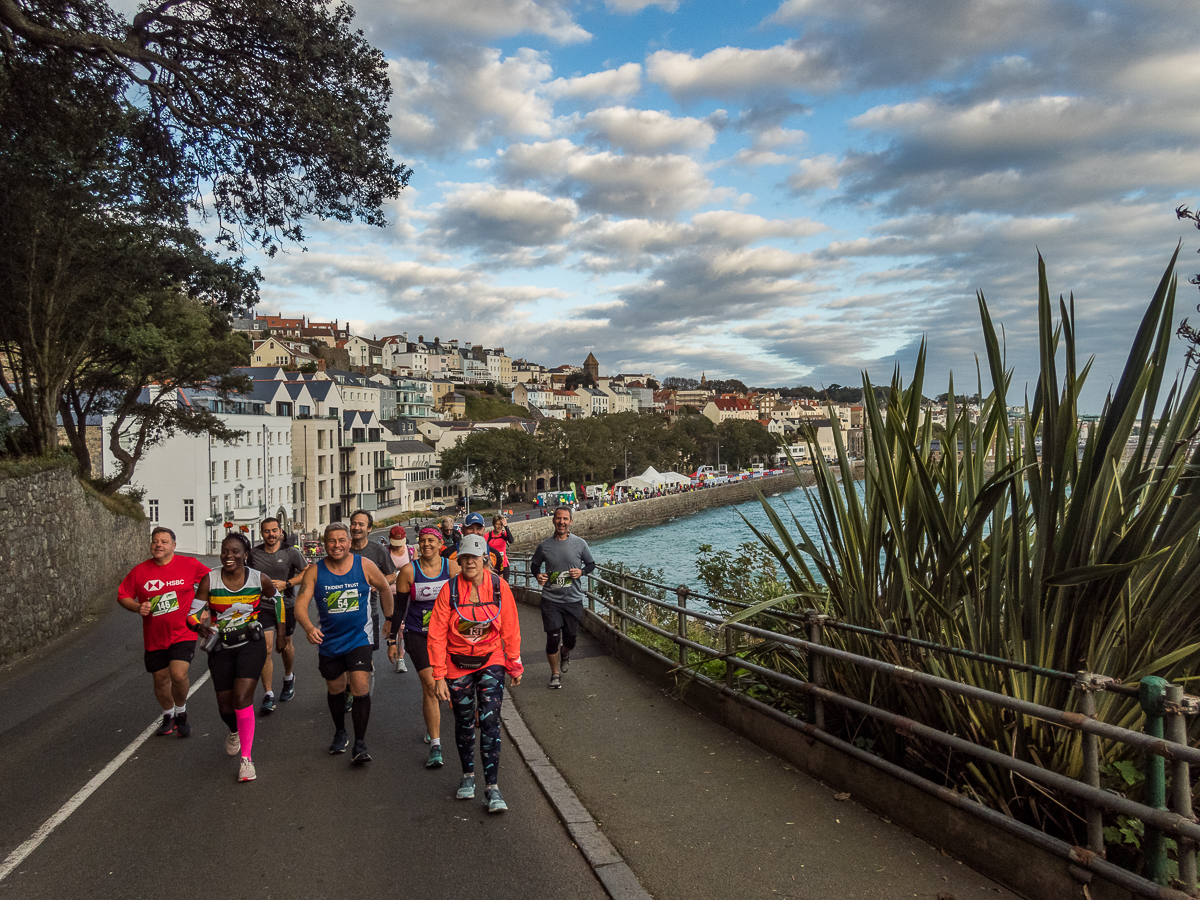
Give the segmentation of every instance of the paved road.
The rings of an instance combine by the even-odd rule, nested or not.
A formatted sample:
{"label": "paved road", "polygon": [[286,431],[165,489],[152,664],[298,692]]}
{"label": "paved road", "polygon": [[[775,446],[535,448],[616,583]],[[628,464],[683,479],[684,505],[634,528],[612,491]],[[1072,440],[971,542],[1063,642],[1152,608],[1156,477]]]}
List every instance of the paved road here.
{"label": "paved road", "polygon": [[[416,674],[379,673],[368,742],[375,761],[361,770],[326,752],[332,732],[312,646],[300,643],[297,697],[257,724],[254,754],[259,776],[255,783],[236,784],[236,763],[222,752],[223,731],[210,682],[199,687],[187,706],[195,732],[189,739],[152,737],[0,884],[0,898],[135,898],[165,895],[182,898],[366,898],[398,896],[471,900],[544,896],[598,900],[606,896],[511,745],[505,747],[500,780],[511,811],[489,817],[478,802],[454,800],[459,774],[448,725],[443,727],[448,766],[426,771]],[[157,709],[144,668],[138,619],[113,605],[49,650],[0,671],[0,861],[7,857],[156,718]],[[203,652],[192,665],[193,681],[206,671]]]}

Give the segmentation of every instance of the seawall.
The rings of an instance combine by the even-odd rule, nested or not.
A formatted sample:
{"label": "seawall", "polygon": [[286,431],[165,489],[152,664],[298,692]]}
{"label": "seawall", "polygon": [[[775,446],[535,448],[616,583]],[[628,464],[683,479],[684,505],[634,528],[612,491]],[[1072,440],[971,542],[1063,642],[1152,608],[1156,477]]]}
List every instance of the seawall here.
{"label": "seawall", "polygon": [[[632,502],[606,507],[575,511],[571,532],[588,540],[624,531],[633,528],[659,524],[676,517],[710,507],[740,503],[753,499],[759,491],[768,495],[792,490],[800,484],[814,484],[812,473],[804,472],[799,479],[791,473]],[[510,521],[515,550],[530,550],[553,534],[552,518],[548,515],[526,521]]]}
{"label": "seawall", "polygon": [[57,636],[79,621],[88,607],[106,593],[112,593],[130,568],[148,555],[148,523],[112,513],[96,498],[87,494],[69,469],[57,469],[26,476],[0,479],[0,623],[0,665]]}

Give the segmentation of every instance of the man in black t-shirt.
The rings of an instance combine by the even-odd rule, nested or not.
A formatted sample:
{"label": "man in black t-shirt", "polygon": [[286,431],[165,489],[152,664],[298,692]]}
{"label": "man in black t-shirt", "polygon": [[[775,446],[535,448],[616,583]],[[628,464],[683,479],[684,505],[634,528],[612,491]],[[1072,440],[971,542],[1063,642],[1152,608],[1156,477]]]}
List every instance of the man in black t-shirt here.
{"label": "man in black t-shirt", "polygon": [[[295,629],[294,607],[296,590],[307,564],[298,548],[284,546],[281,525],[276,518],[267,518],[260,525],[263,542],[251,551],[248,565],[270,578],[276,589],[282,596],[285,608],[285,634],[278,647],[284,666],[284,677],[280,700],[287,701],[294,697],[294,667],[295,650],[291,637]],[[263,668],[262,677],[265,693],[261,709],[262,714],[269,714],[276,708],[272,689],[274,629],[264,634],[267,644],[267,658]]]}

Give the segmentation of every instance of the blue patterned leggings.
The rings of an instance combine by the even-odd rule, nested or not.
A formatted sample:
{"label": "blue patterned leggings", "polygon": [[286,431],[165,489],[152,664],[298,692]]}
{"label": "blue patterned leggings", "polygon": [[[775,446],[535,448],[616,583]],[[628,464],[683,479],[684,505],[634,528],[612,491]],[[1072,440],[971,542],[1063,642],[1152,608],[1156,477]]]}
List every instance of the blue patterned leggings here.
{"label": "blue patterned leggings", "polygon": [[448,682],[455,724],[455,739],[464,774],[474,773],[476,697],[478,701],[480,733],[480,749],[483,762],[485,786],[497,784],[501,742],[500,731],[500,710],[503,698],[505,669],[500,665],[490,665]]}

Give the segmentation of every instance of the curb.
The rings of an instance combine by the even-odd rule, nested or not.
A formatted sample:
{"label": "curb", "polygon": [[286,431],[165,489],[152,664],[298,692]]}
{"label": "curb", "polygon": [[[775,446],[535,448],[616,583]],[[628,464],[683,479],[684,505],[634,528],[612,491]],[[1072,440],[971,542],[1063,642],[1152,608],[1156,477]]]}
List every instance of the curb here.
{"label": "curb", "polygon": [[508,734],[577,846],[612,900],[652,900],[652,896],[642,885],[616,849],[600,830],[594,820],[554,765],[550,761],[526,725],[511,700],[501,706],[501,719]]}

